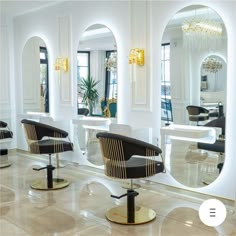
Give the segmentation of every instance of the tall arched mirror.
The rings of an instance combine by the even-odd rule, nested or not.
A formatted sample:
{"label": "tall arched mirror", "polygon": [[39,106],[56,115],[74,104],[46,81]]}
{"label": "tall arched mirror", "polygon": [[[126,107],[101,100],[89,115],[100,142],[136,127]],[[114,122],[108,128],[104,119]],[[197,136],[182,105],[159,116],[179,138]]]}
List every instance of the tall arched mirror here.
{"label": "tall arched mirror", "polygon": [[[225,120],[224,116],[226,108],[226,89],[227,77],[226,73],[227,69],[227,35],[223,20],[214,10],[208,7],[200,5],[192,5],[182,9],[173,16],[165,28],[162,39],[161,82],[161,91],[162,125],[176,124],[198,126],[211,126],[216,127],[217,136],[216,142],[212,144],[202,143],[201,140],[193,142],[189,140],[183,141],[179,139],[175,140],[171,139],[165,146],[165,153],[166,167],[177,181],[189,187],[202,187],[211,184],[219,175],[223,167],[224,158],[225,130]],[[194,114],[189,114],[192,106],[198,110]]]}
{"label": "tall arched mirror", "polygon": [[116,117],[117,97],[117,58],[116,41],[111,30],[104,25],[96,24],[87,28],[80,39],[77,52],[77,69],[78,113],[83,112],[84,108],[88,108],[90,116]]}
{"label": "tall arched mirror", "polygon": [[22,60],[22,71],[23,93],[23,112],[44,112],[49,113],[49,89],[48,58],[48,54],[46,45],[44,41],[39,37],[31,37],[27,42],[24,47],[23,51]]}
{"label": "tall arched mirror", "polygon": [[[117,116],[117,58],[116,41],[112,32],[106,25],[96,24],[87,28],[80,39],[77,50],[77,91],[78,113],[80,115],[92,116],[87,119],[88,123],[90,121],[94,124],[102,126],[111,122],[109,118],[115,119]],[[88,161],[94,165],[99,166],[103,165],[102,157],[99,155],[100,151],[99,143],[95,136],[96,130],[91,130],[87,129],[85,137],[86,137],[86,156]],[[84,146],[80,143],[80,147]]]}

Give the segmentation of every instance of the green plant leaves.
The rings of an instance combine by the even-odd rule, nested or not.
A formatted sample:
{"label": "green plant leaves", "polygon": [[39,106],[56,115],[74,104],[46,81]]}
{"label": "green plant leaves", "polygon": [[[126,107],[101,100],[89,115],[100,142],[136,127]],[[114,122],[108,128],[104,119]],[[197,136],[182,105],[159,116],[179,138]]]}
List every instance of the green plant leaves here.
{"label": "green plant leaves", "polygon": [[95,81],[92,76],[88,76],[87,78],[82,78],[79,83],[80,89],[82,90],[83,94],[83,100],[81,100],[87,104],[91,103],[94,104],[98,101],[99,96],[98,92],[96,88],[97,84],[101,81]]}

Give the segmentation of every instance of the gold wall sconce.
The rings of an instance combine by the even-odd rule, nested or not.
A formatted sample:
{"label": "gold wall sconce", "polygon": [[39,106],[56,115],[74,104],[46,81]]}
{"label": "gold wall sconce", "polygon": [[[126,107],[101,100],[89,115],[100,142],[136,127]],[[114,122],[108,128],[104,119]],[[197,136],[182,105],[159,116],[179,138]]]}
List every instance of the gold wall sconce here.
{"label": "gold wall sconce", "polygon": [[136,48],[135,49],[131,49],[129,55],[129,64],[136,64],[140,66],[143,66],[144,64],[144,49]]}
{"label": "gold wall sconce", "polygon": [[68,58],[56,58],[55,66],[55,70],[63,70],[64,72],[68,72],[69,65]]}

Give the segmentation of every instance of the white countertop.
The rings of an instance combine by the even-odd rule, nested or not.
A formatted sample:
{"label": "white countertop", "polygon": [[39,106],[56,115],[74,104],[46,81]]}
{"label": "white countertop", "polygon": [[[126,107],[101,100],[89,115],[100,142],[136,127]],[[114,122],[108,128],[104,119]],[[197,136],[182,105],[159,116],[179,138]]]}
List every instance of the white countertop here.
{"label": "white countertop", "polygon": [[168,126],[166,126],[161,128],[161,135],[167,135],[171,137],[171,138],[183,140],[187,141],[191,141],[209,143],[214,143],[216,138],[216,132],[215,128],[211,127],[194,126],[186,125],[180,125],[172,124]]}

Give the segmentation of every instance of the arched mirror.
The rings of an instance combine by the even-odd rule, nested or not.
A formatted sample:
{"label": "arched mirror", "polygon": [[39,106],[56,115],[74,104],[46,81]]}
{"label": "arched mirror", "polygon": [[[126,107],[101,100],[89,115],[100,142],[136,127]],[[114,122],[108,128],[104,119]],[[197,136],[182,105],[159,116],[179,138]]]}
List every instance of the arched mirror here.
{"label": "arched mirror", "polygon": [[78,106],[78,113],[83,112],[84,108],[88,108],[90,116],[116,117],[117,97],[117,58],[116,41],[111,30],[104,25],[97,24],[89,27],[83,34],[78,46],[77,55],[77,62]]}
{"label": "arched mirror", "polygon": [[39,37],[31,37],[27,42],[23,50],[22,61],[22,65],[23,99],[23,112],[44,112],[49,113],[49,85],[48,62],[48,53],[46,45],[44,41]]}
{"label": "arched mirror", "polygon": [[[188,140],[183,141],[178,138],[175,140],[169,139],[165,146],[165,153],[166,167],[177,181],[189,187],[202,187],[211,184],[219,175],[222,169],[224,160],[225,126],[225,120],[224,116],[226,107],[225,101],[226,101],[227,66],[226,62],[227,54],[227,35],[223,20],[214,10],[208,7],[200,5],[192,5],[181,10],[173,16],[166,27],[162,37],[161,86],[162,125],[177,124],[181,125],[204,126],[216,127],[217,136],[216,142],[212,144],[202,143],[200,138],[194,141]],[[189,113],[193,108],[198,110],[191,114]]]}
{"label": "arched mirror", "polygon": [[[104,126],[110,122],[109,118],[116,119],[117,115],[117,58],[116,41],[112,32],[106,25],[96,24],[87,28],[80,39],[77,51],[77,91],[78,113],[80,115],[91,116],[86,120],[91,125],[95,124],[96,125]],[[86,138],[85,142],[86,156],[88,161],[94,165],[98,166],[102,166],[103,164],[102,156],[98,154],[100,151],[100,147],[96,135],[96,130],[87,129],[85,130],[81,130],[81,133],[86,132],[85,138]],[[83,150],[83,145],[81,141],[80,146]]]}

